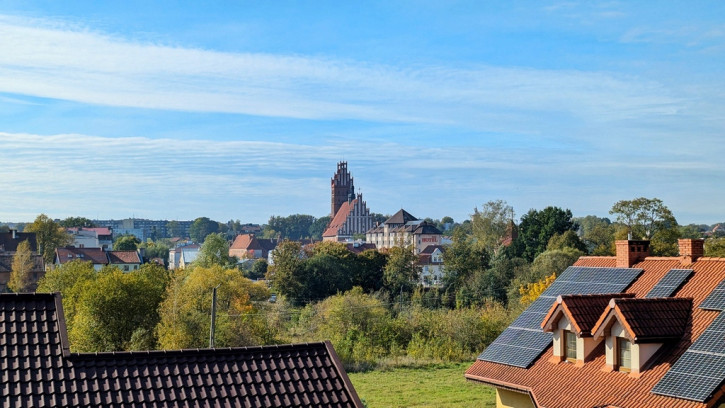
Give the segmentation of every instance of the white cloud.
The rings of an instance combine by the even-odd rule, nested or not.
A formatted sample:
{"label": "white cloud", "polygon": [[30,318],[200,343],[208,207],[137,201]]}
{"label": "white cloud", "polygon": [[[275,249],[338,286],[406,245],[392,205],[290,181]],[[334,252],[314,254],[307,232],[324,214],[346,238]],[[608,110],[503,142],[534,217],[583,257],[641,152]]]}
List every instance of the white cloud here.
{"label": "white cloud", "polygon": [[686,102],[656,82],[602,72],[562,71],[484,66],[454,67],[448,66],[398,67],[327,58],[286,55],[232,53],[134,42],[76,27],[59,26],[57,22],[3,17],[0,23],[0,92],[66,100],[101,105],[204,112],[217,112],[310,119],[355,119],[382,121],[454,124],[477,129],[495,130],[502,124],[525,132],[532,112],[561,112],[591,120],[602,121],[675,114]]}

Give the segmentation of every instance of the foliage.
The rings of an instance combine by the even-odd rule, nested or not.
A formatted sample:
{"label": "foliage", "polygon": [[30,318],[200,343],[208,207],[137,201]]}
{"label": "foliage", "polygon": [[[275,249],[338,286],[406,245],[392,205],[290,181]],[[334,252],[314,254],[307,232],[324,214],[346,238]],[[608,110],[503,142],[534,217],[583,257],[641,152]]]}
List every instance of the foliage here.
{"label": "foliage", "polygon": [[74,351],[87,352],[129,350],[136,348],[155,349],[156,342],[151,334],[159,320],[158,306],[162,299],[168,279],[167,270],[157,265],[145,264],[138,270],[125,273],[116,268],[106,268],[97,274],[97,278],[87,281],[78,302],[76,312],[69,328],[69,340]]}
{"label": "foliage", "polygon": [[362,287],[364,291],[372,292],[377,291],[383,288],[383,281],[385,265],[387,264],[387,254],[378,251],[373,249],[369,249],[362,252],[356,257],[357,261],[351,284],[354,286],[358,286]]}
{"label": "foliage", "polygon": [[540,211],[532,209],[521,218],[518,238],[514,241],[512,246],[515,255],[522,257],[530,262],[534,260],[538,254],[544,252],[549,241],[554,234],[561,234],[569,230],[577,230],[578,226],[572,219],[572,214],[570,210],[564,210],[560,208],[550,206]]}
{"label": "foliage", "polygon": [[10,277],[8,283],[8,288],[14,292],[25,292],[30,289],[32,282],[31,274],[35,265],[31,249],[30,244],[26,239],[18,244],[17,249],[12,260]]}
{"label": "foliage", "polygon": [[208,347],[212,294],[213,288],[217,287],[217,313],[215,343],[216,347],[231,347],[244,346],[263,343],[265,323],[251,302],[269,299],[269,291],[263,286],[252,282],[235,269],[225,269],[218,265],[207,268],[198,266],[182,270],[174,271],[166,292],[166,296],[159,309],[160,321],[156,329],[161,348],[168,349]]}
{"label": "foliage", "polygon": [[267,278],[271,283],[273,288],[280,294],[294,300],[294,302],[300,302],[298,294],[301,293],[303,284],[300,279],[300,272],[303,264],[301,243],[286,240],[278,244],[278,245],[272,253],[273,265],[268,269]]}
{"label": "foliage", "polygon": [[530,283],[520,286],[519,291],[521,296],[520,301],[523,306],[527,306],[531,303],[553,283],[556,278],[557,274],[553,272],[551,275],[547,276],[536,282]]}
{"label": "foliage", "polygon": [[213,221],[206,217],[200,217],[195,219],[189,229],[189,233],[190,237],[194,242],[199,243],[203,243],[207,236],[210,234],[219,232],[219,222]]}
{"label": "foliage", "polygon": [[62,296],[64,313],[69,329],[72,324],[81,295],[84,293],[84,289],[87,284],[96,278],[96,272],[91,262],[76,259],[61,265],[49,271],[40,280],[36,291],[46,293],[60,292]]}
{"label": "foliage", "polygon": [[38,253],[42,255],[46,264],[50,264],[54,261],[55,249],[61,247],[68,245],[72,242],[72,238],[66,233],[64,228],[44,214],[40,214],[36,218],[33,223],[26,225],[24,231],[27,232],[34,232],[36,235],[36,240],[38,247]]}
{"label": "foliage", "polygon": [[632,239],[643,239],[650,240],[650,251],[653,255],[674,256],[678,255],[677,240],[681,234],[676,220],[673,214],[663,203],[660,199],[655,198],[651,199],[642,197],[631,200],[623,200],[615,203],[609,213],[617,216],[617,221],[626,227],[627,233],[631,234]]}
{"label": "foliage", "polygon": [[223,233],[212,233],[207,235],[202,245],[201,245],[197,259],[194,261],[196,265],[207,268],[217,265],[227,268],[233,267],[236,263],[236,257],[229,257],[229,243],[226,239]]}
{"label": "foliage", "polygon": [[710,238],[705,240],[704,247],[705,256],[712,257],[725,257],[725,238]]}
{"label": "foliage", "polygon": [[87,218],[83,217],[69,217],[59,222],[60,227],[69,228],[92,228],[97,226],[93,221]]}
{"label": "foliage", "polygon": [[583,233],[583,240],[588,250],[587,252],[595,256],[615,255],[614,239],[616,230],[616,226],[608,222],[599,222],[601,223],[594,224]]}
{"label": "foliage", "polygon": [[312,223],[308,229],[309,237],[316,240],[322,240],[322,235],[327,227],[331,220],[331,216],[323,216],[325,217],[318,218]]}
{"label": "foliage", "polygon": [[144,249],[144,256],[146,260],[150,260],[154,258],[160,258],[166,262],[170,251],[170,247],[165,242],[157,241],[152,241],[149,239],[146,243],[142,243],[139,247]]}
{"label": "foliage", "polygon": [[264,259],[256,259],[253,264],[251,268],[247,271],[245,271],[245,276],[250,279],[254,280],[263,279],[268,271],[268,262]]}
{"label": "foliage", "polygon": [[559,274],[574,263],[580,257],[584,255],[584,253],[576,249],[568,247],[562,249],[548,250],[540,254],[531,265],[529,279],[532,281],[541,279],[552,274]]}
{"label": "foliage", "polygon": [[309,238],[311,235],[311,228],[315,222],[316,218],[312,215],[294,214],[286,217],[276,216],[271,216],[265,229],[270,229],[278,233],[281,239],[298,240],[305,238]]}
{"label": "foliage", "polygon": [[572,248],[580,251],[585,254],[587,250],[585,243],[581,241],[581,240],[575,231],[571,230],[568,230],[563,233],[558,233],[552,236],[549,241],[547,245],[547,251],[554,250],[561,250],[567,248]]}
{"label": "foliage", "polygon": [[115,241],[113,245],[114,250],[134,251],[138,249],[138,247],[141,242],[135,235],[128,234],[130,235],[123,235],[118,237]]}
{"label": "foliage", "polygon": [[178,221],[172,220],[173,221],[169,221],[166,225],[166,229],[168,237],[179,237],[182,233],[182,229]]}
{"label": "foliage", "polygon": [[477,271],[483,270],[487,268],[489,263],[489,257],[488,253],[483,247],[475,245],[472,238],[464,234],[462,230],[456,230],[452,237],[452,244],[447,247],[443,255],[443,279],[445,287],[455,291],[459,288]]}
{"label": "foliage", "polygon": [[485,203],[480,213],[476,207],[471,218],[472,230],[478,244],[489,253],[497,254],[502,247],[502,243],[507,234],[511,221],[514,216],[513,208],[507,204],[505,200],[496,200]]}
{"label": "foliage", "polygon": [[394,292],[400,291],[407,292],[411,292],[413,288],[417,283],[421,272],[421,267],[417,264],[418,258],[413,252],[413,248],[410,246],[404,247],[400,246],[396,246],[388,249],[388,260],[384,270],[384,284]]}
{"label": "foliage", "polygon": [[470,365],[470,361],[465,363],[431,365],[408,367],[400,367],[388,370],[378,370],[360,373],[350,373],[349,376],[359,396],[371,407],[463,408],[465,407],[494,408],[496,404],[495,389],[466,380],[463,374]]}

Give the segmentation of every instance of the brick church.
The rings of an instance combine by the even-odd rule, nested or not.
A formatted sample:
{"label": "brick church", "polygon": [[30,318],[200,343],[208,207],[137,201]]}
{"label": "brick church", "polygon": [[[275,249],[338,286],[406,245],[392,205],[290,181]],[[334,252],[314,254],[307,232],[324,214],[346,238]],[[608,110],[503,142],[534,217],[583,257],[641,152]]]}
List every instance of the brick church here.
{"label": "brick church", "polygon": [[342,242],[352,240],[354,235],[359,234],[364,234],[374,226],[374,220],[365,202],[362,198],[362,194],[355,194],[353,178],[347,168],[347,162],[342,161],[337,164],[337,170],[331,181],[331,220],[326,230],[323,234],[323,241],[335,241]]}

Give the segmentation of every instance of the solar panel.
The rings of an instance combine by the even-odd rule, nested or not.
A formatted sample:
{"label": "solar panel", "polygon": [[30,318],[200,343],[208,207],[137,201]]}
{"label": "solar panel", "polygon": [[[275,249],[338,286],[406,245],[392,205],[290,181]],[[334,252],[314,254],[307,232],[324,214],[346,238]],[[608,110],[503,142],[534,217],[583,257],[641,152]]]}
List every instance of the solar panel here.
{"label": "solar panel", "polygon": [[722,311],[725,310],[725,279],[718,284],[718,285],[699,306],[702,309]]}
{"label": "solar panel", "polygon": [[568,267],[506,330],[479,355],[478,359],[491,362],[526,368],[548,347],[552,340],[552,335],[542,331],[540,325],[557,296],[567,294],[586,294],[619,293],[625,290],[643,270],[641,269],[617,268]]}
{"label": "solar panel", "polygon": [[720,386],[725,379],[725,313],[720,313],[714,321],[678,360],[651,391],[656,394],[686,399],[702,402],[706,401]]}
{"label": "solar panel", "polygon": [[671,269],[649,292],[645,297],[647,298],[664,297],[670,297],[680,288],[685,281],[694,271],[690,269]]}

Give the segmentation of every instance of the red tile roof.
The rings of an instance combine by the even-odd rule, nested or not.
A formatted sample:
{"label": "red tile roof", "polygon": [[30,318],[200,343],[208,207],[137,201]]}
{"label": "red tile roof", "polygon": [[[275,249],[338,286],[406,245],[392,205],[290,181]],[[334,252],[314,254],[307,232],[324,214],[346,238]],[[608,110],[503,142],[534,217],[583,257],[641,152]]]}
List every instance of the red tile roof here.
{"label": "red tile roof", "polygon": [[87,248],[65,247],[56,249],[56,259],[60,264],[64,264],[73,260],[77,260],[90,261],[94,264],[101,265],[106,265],[109,263],[108,258],[103,249],[99,248]]}
{"label": "red tile roof", "polygon": [[573,326],[579,336],[591,336],[593,328],[605,309],[613,298],[624,296],[634,296],[631,294],[625,294],[617,293],[615,294],[577,295],[564,295],[558,296],[547,315],[542,322],[541,326],[546,332],[550,332],[556,329],[555,325],[562,313]]}
{"label": "red tile roof", "polygon": [[121,406],[166,407],[363,407],[330,342],[236,348],[100,353],[70,353],[59,294],[0,294],[0,401],[7,407],[117,407]]}
{"label": "red tile roof", "polygon": [[[725,276],[725,259],[715,258],[701,258],[687,267],[694,270],[691,278],[673,295],[678,298],[692,298],[691,321],[681,339],[664,347],[638,379],[617,371],[602,371],[606,364],[602,343],[595,352],[596,357],[579,368],[572,364],[555,364],[548,361],[552,353],[551,346],[527,369],[478,360],[468,369],[465,375],[468,379],[494,385],[504,386],[531,393],[538,406],[550,408],[557,408],[611,406],[633,408],[669,407],[674,408],[707,408],[709,404],[652,394],[650,391],[678,359],[712,322],[720,312],[701,309],[697,307]],[[650,257],[632,266],[645,270],[626,291],[642,298],[670,269],[683,267],[680,258],[673,257],[663,258]],[[615,257],[581,257],[575,266],[614,267],[616,263]],[[722,393],[725,389],[721,387],[715,394]]]}
{"label": "red tile roof", "polygon": [[107,251],[108,259],[110,264],[141,264],[141,260],[137,251],[120,251]]}
{"label": "red tile roof", "polygon": [[627,299],[621,298],[619,299],[612,299],[592,330],[595,337],[604,336],[608,322],[616,320],[624,327],[630,339],[636,343],[640,342],[655,341],[661,342],[665,339],[680,339],[685,332],[690,319],[692,307],[692,298],[647,298]]}
{"label": "red tile roof", "polygon": [[322,236],[325,237],[333,237],[338,235],[338,231],[342,228],[347,220],[349,214],[354,208],[354,206],[358,199],[353,200],[344,202],[339,209],[324,232]]}

